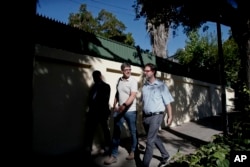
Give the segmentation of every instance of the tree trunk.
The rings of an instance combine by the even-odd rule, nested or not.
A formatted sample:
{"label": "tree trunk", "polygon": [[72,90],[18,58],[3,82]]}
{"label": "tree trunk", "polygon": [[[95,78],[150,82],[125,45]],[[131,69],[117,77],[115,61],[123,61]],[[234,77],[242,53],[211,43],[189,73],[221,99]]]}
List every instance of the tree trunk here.
{"label": "tree trunk", "polygon": [[160,57],[165,58],[169,57],[167,55],[167,51],[166,47],[168,36],[169,27],[166,27],[165,24],[162,23],[157,26],[152,24],[153,23],[148,22],[147,25],[147,29],[150,35],[150,40],[152,48],[152,53],[157,56]]}

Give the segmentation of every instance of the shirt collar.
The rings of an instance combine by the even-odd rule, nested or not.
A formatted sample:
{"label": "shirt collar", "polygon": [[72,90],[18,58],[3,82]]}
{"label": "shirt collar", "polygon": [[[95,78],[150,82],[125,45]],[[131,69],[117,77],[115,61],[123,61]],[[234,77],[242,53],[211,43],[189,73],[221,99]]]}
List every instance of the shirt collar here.
{"label": "shirt collar", "polygon": [[120,77],[120,80],[123,81],[123,80],[130,81],[131,79],[131,77],[130,77],[126,79],[122,77]]}
{"label": "shirt collar", "polygon": [[158,85],[160,83],[158,79],[157,79],[152,83],[151,83],[148,81],[145,82],[146,85]]}

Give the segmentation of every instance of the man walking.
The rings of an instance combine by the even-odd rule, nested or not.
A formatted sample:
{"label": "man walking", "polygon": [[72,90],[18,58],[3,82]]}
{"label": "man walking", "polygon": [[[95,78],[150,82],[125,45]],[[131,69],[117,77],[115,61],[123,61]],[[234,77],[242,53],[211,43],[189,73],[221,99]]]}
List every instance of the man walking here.
{"label": "man walking", "polygon": [[[136,103],[136,96],[138,89],[137,81],[132,77],[131,76],[131,65],[127,63],[123,63],[121,66],[122,77],[119,78],[117,85],[117,90],[116,95],[114,99],[113,107],[115,111],[116,116],[114,116],[114,128],[112,142],[111,154],[110,155],[104,162],[105,165],[109,165],[113,163],[117,162],[118,150],[118,149],[120,142],[121,129],[123,125],[123,124],[125,120],[127,124],[130,131],[130,134],[132,139],[132,143],[131,147],[129,151],[129,155],[125,158],[128,160],[133,160],[134,158],[134,153],[136,149],[138,141],[137,140],[137,127],[136,122],[137,118]],[[118,104],[118,107],[115,106]]]}
{"label": "man walking", "polygon": [[101,149],[105,150],[104,151],[104,152],[108,152],[111,142],[111,138],[110,129],[108,125],[108,122],[110,115],[111,112],[109,108],[110,89],[110,85],[104,82],[102,78],[102,75],[100,71],[97,70],[92,73],[92,78],[93,76],[94,83],[90,90],[89,95],[88,101],[89,107],[89,112],[87,113],[86,132],[85,138],[86,140],[86,150],[88,155],[90,156],[92,149],[93,141],[95,132],[98,126],[100,125],[102,129],[104,138],[104,142],[102,143],[101,144]]}
{"label": "man walking", "polygon": [[145,153],[143,159],[143,167],[149,167],[153,154],[154,144],[158,148],[162,156],[162,160],[158,167],[163,167],[167,165],[170,156],[164,146],[162,141],[158,135],[158,131],[164,119],[164,115],[166,108],[168,113],[167,123],[168,127],[172,121],[172,111],[171,104],[174,100],[169,91],[168,87],[161,81],[156,78],[156,74],[157,70],[156,65],[149,63],[144,66],[144,74],[146,78],[146,81],[143,86],[142,91],[143,114],[143,123],[147,136],[146,148]]}

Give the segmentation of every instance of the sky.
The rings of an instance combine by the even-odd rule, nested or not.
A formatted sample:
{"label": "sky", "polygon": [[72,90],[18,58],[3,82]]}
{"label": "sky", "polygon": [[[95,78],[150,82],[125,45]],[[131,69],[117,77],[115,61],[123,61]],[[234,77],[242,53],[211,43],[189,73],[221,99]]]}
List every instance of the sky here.
{"label": "sky", "polygon": [[[151,51],[150,39],[146,29],[145,23],[145,19],[135,20],[135,13],[132,6],[135,0],[39,0],[37,7],[37,13],[41,15],[61,22],[67,24],[68,22],[68,18],[70,13],[78,13],[81,4],[87,4],[87,10],[92,13],[93,17],[96,17],[101,10],[104,9],[109,12],[110,12],[119,20],[124,23],[127,28],[126,29],[125,33],[131,32],[135,41],[135,45],[139,45],[141,49],[147,50],[147,49]],[[186,35],[181,31],[184,30],[180,27],[177,31],[177,35],[173,37],[170,30],[169,37],[167,43],[168,55],[172,55],[180,48],[185,48],[185,42],[187,39]],[[221,25],[222,37],[222,42],[228,38],[228,33],[229,27]],[[205,24],[209,26],[209,32],[216,34],[216,24],[211,22]]]}

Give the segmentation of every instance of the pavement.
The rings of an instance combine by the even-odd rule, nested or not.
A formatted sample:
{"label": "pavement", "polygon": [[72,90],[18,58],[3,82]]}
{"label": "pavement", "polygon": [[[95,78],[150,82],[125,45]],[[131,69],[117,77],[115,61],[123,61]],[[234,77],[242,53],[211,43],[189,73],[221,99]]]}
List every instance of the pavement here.
{"label": "pavement", "polygon": [[[171,157],[173,157],[178,151],[182,154],[188,154],[193,153],[196,149],[202,145],[206,144],[211,141],[213,135],[222,133],[222,120],[221,116],[212,116],[214,117],[205,118],[197,121],[193,121],[186,123],[182,124],[182,125],[159,130],[159,134],[163,141],[165,146]],[[140,162],[143,157],[145,149],[145,136],[139,136],[139,150],[135,159],[136,160],[126,160],[126,157],[128,154],[126,147],[129,143],[128,140],[124,139],[119,147],[119,154],[117,159],[118,161],[110,165],[104,165],[104,160],[109,156],[100,154],[97,149],[92,153],[93,163],[95,163],[91,166],[100,167],[138,167]],[[160,162],[160,157],[161,159],[160,153],[156,147],[153,153],[153,157],[151,161],[150,167],[157,167]]]}

